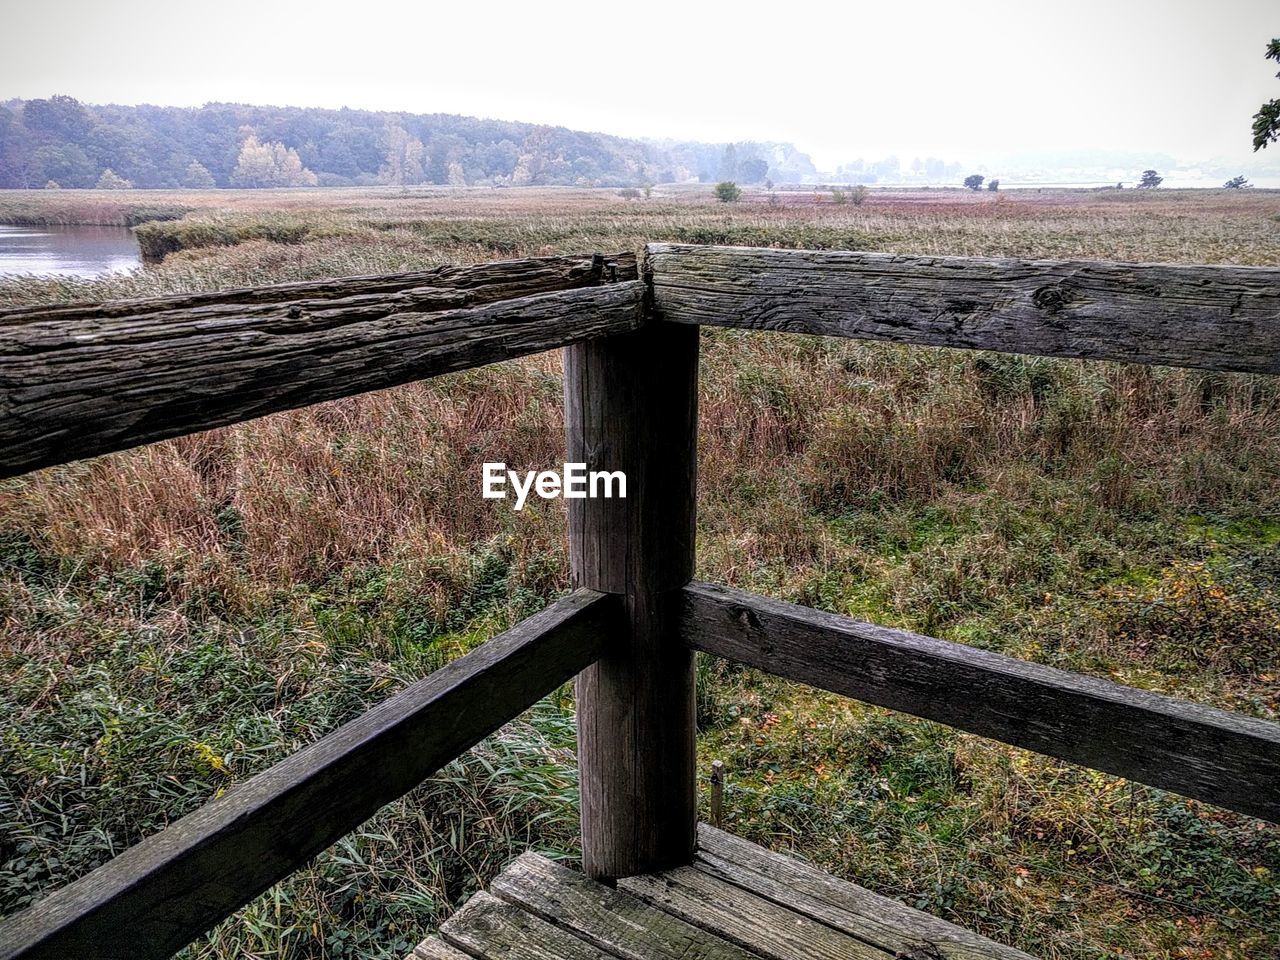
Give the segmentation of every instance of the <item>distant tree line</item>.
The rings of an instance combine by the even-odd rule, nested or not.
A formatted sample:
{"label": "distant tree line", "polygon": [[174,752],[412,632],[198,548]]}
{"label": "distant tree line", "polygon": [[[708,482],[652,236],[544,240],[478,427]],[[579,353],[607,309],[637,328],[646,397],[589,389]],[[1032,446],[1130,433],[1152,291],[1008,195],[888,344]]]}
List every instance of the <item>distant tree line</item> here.
{"label": "distant tree line", "polygon": [[649,142],[553,127],[442,114],[413,114],[344,109],[286,108],[216,103],[197,108],[83,104],[69,96],[0,103],[0,188],[89,187],[182,188],[444,184],[461,185],[564,185],[637,187],[660,182],[735,180],[742,183],[797,182],[816,171],[811,159],[787,143],[715,144],[671,141]]}

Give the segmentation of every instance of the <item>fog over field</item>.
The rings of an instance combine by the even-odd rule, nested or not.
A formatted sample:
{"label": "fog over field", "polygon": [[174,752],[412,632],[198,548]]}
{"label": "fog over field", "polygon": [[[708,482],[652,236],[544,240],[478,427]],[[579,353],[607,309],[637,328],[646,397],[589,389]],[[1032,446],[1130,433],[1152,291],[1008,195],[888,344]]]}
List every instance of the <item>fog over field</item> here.
{"label": "fog over field", "polygon": [[[913,4],[909,18],[891,6],[805,4],[759,13],[718,4],[653,4],[594,9],[588,18],[574,8],[502,2],[486,5],[482,27],[468,8],[371,3],[357,16],[324,4],[225,4],[214,18],[195,8],[149,1],[129,4],[127,18],[111,5],[55,0],[6,12],[11,45],[0,65],[0,98],[12,100],[0,116],[0,185],[43,187],[51,172],[95,182],[106,167],[138,186],[175,187],[203,182],[195,161],[227,187],[236,149],[250,135],[300,154],[301,164],[330,185],[394,182],[618,185],[752,174],[722,161],[724,144],[773,167],[758,179],[951,186],[973,171],[1007,184],[1133,185],[1143,169],[1158,168],[1171,186],[1216,186],[1238,174],[1261,186],[1280,185],[1280,157],[1250,151],[1250,120],[1276,84],[1263,52],[1275,29],[1270,0],[1107,3],[1087,0],[1070,9],[1000,0],[976,10],[934,0]],[[86,156],[18,163],[22,130],[7,131],[23,102],[61,94],[92,105],[98,135],[71,139]],[[106,108],[106,104],[217,107],[192,115]],[[376,116],[305,115],[281,108],[376,111]],[[180,57],[182,68],[156,66],[161,56]],[[159,173],[129,154],[142,151]],[[574,133],[597,131],[626,142]]]}

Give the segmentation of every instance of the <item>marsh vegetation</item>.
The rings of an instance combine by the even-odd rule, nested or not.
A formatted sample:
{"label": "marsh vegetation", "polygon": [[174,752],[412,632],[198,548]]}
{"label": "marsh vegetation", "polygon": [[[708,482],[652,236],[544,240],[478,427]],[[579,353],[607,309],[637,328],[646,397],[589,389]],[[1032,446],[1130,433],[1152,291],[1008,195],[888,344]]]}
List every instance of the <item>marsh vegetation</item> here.
{"label": "marsh vegetation", "polygon": [[[546,604],[568,586],[563,502],[532,499],[519,513],[481,498],[482,463],[538,470],[563,460],[559,356],[545,355],[250,422],[0,483],[0,911],[13,912]],[[704,330],[698,561],[702,578],[1273,719],[1280,715],[1280,390],[1276,378],[1211,374]],[[1265,957],[1280,951],[1280,834],[1275,827],[934,725],[707,660],[699,670],[700,758],[727,765],[726,827],[1044,957]],[[836,203],[829,192],[748,192],[724,205],[704,187],[627,199],[610,190],[389,190],[226,193],[43,192],[0,195],[0,222],[131,224],[154,265],[128,276],[0,279],[0,303],[10,305],[128,297],[565,252],[631,249],[648,240],[1003,256],[1280,265],[1280,194],[1267,192],[870,192],[860,204]],[[575,856],[576,788],[571,690],[549,698],[191,948],[189,957],[399,957],[523,848]]]}

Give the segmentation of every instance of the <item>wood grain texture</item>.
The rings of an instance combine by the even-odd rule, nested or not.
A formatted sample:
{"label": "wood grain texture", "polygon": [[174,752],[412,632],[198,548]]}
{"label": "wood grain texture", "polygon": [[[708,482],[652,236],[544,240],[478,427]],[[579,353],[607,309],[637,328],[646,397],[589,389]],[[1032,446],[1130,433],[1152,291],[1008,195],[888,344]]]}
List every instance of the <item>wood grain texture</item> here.
{"label": "wood grain texture", "polygon": [[621,891],[600,884],[580,873],[529,852],[517,859],[490,884],[490,891],[500,898],[561,927],[611,955],[626,960],[755,960],[754,955],[727,941]]}
{"label": "wood grain texture", "polygon": [[579,288],[473,305],[471,289],[419,287],[389,293],[276,304],[186,307],[122,317],[34,320],[0,325],[0,476],[6,476],[328,400],[539,352],[604,335],[639,328],[644,284],[635,280],[605,286]]}
{"label": "wood grain texture", "polygon": [[609,955],[556,926],[483,892],[474,895],[462,909],[441,926],[440,935],[445,941],[479,960],[611,960]]}
{"label": "wood grain texture", "polygon": [[911,344],[1260,373],[1280,373],[1280,268],[905,256],[892,254],[650,244],[648,251],[656,315],[665,321],[847,337]]}
{"label": "wood grain texture", "polygon": [[[621,879],[613,889],[536,854],[524,853],[491,882],[490,893],[476,894],[460,912],[442,926],[439,935],[448,944],[479,960],[607,957],[625,960],[970,960],[1033,960],[1027,954],[998,944],[939,919],[830,876],[798,860],[771,852],[703,824],[699,829],[698,859],[690,866]],[[419,952],[420,960],[446,960],[443,954]],[[439,941],[428,940],[419,951]]]}
{"label": "wood grain texture", "polygon": [[1280,822],[1280,724],[1243,716],[957,644],[877,626],[727,588],[698,583],[686,587],[681,633],[693,648],[856,699],[947,724],[966,731],[1124,777],[1275,822]]}
{"label": "wood grain texture", "polygon": [[964,928],[828,874],[793,857],[775,853],[706,824],[699,825],[696,867],[879,947],[896,957],[915,956],[946,960],[1034,960],[1027,953],[994,942]]}
{"label": "wood grain texture", "polygon": [[698,330],[670,325],[575,345],[565,351],[565,419],[567,460],[586,463],[589,470],[625,471],[628,497],[569,500],[570,557],[575,585],[623,595],[627,619],[624,635],[577,680],[577,712],[584,869],[593,878],[615,878],[690,862],[696,825],[694,671],[693,656],[678,636],[680,589],[693,574]]}
{"label": "wood grain texture", "polygon": [[617,885],[626,892],[770,960],[891,960],[893,954],[692,866],[686,866],[663,872],[622,879]]}
{"label": "wood grain texture", "polygon": [[469,305],[473,305],[552,291],[638,279],[636,256],[630,252],[610,255],[589,254],[491,262],[468,266],[448,265],[421,271],[341,277],[125,300],[30,306],[0,309],[0,324],[78,319],[103,319],[135,317],[146,313],[179,311],[214,306],[272,304],[314,300],[334,300],[366,295],[384,295],[421,288],[467,293]]}
{"label": "wood grain texture", "polygon": [[435,937],[429,937],[416,947],[405,960],[470,960],[467,956]]}
{"label": "wood grain texture", "polygon": [[0,925],[0,958],[166,958],[233,912],[463,752],[579,672],[600,654],[607,637],[619,634],[620,602],[616,598],[581,589],[369,710],[359,718],[267,770]]}

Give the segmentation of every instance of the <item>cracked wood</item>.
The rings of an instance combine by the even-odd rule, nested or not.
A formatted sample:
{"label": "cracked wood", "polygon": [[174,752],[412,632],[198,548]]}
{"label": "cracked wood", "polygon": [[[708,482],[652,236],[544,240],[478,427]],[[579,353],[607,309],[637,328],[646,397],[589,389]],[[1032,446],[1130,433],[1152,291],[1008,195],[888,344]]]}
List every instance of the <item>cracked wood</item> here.
{"label": "cracked wood", "polygon": [[[643,283],[637,280],[571,289],[549,289],[596,282],[577,262],[557,257],[551,267],[527,260],[458,271],[448,285],[420,285],[397,290],[271,303],[146,303],[140,313],[118,315],[119,305],[106,305],[103,315],[66,314],[55,308],[47,318],[29,314],[0,323],[0,476],[7,476],[324,401],[551,349],[608,334],[636,330],[642,323]],[[514,291],[531,289],[534,294],[506,300]]]}
{"label": "cracked wood", "polygon": [[671,322],[847,337],[910,344],[1270,374],[1280,373],[1280,268],[1025,260],[652,244],[648,248],[657,318]]}

